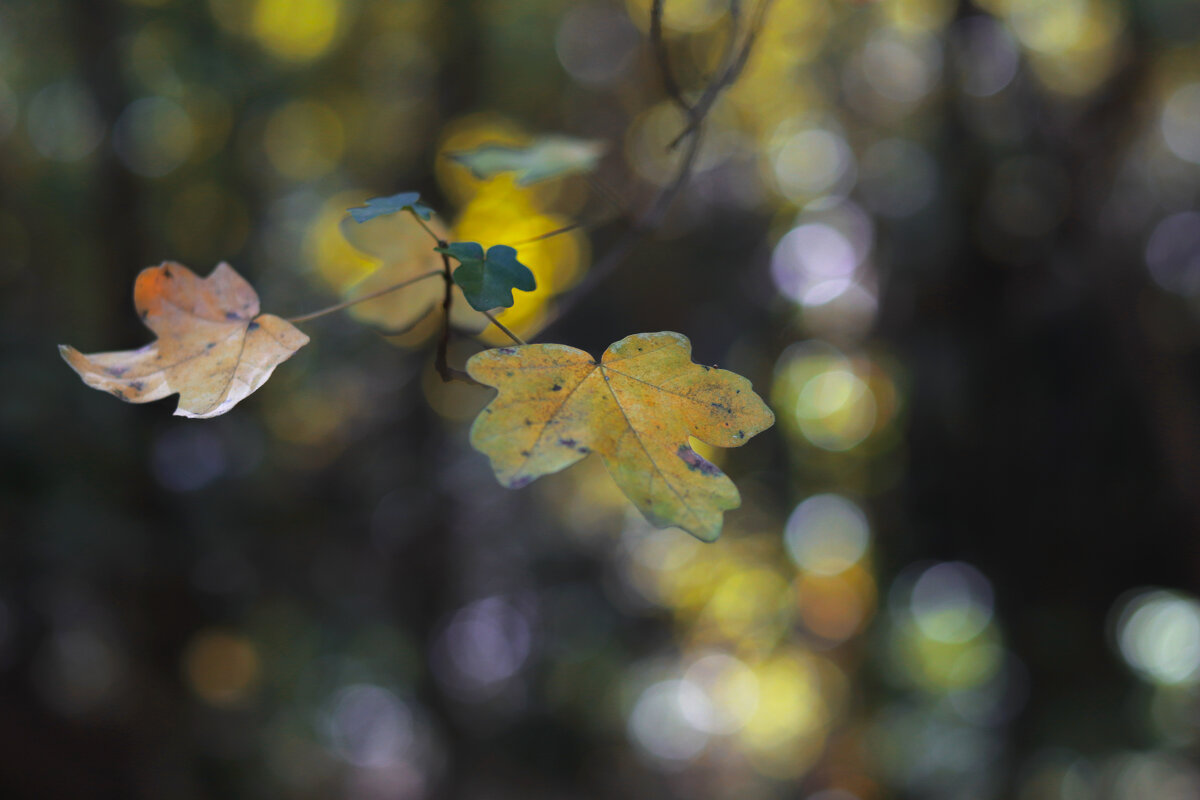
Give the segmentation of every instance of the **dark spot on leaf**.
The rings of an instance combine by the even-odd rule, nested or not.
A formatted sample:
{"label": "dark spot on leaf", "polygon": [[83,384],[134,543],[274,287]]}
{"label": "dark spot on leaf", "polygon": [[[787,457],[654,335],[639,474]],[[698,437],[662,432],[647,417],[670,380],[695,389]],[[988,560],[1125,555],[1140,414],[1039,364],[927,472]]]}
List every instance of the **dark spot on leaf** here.
{"label": "dark spot on leaf", "polygon": [[227,311],[225,314],[225,318],[228,320],[234,320],[239,319],[239,313],[232,311]]}
{"label": "dark spot on leaf", "polygon": [[512,355],[516,354],[516,349],[511,347],[505,347],[503,348],[499,348],[499,352],[504,355]]}
{"label": "dark spot on leaf", "polygon": [[141,381],[131,381],[130,386],[136,391],[141,392],[144,388],[144,383]]}
{"label": "dark spot on leaf", "polygon": [[511,371],[507,371],[506,374],[507,377],[511,377],[515,374]]}
{"label": "dark spot on leaf", "polygon": [[169,279],[173,279],[173,275],[171,273],[169,268],[164,268],[163,271],[164,277],[168,278]]}
{"label": "dark spot on leaf", "polygon": [[122,390],[114,388],[114,389],[109,390],[112,395],[123,400],[126,398]]}
{"label": "dark spot on leaf", "polygon": [[724,413],[732,413],[732,409],[728,406],[721,403],[713,402],[709,404],[714,408]]}
{"label": "dark spot on leaf", "polygon": [[581,445],[576,448],[579,453],[587,454],[591,452],[590,447],[583,445]]}
{"label": "dark spot on leaf", "polygon": [[710,371],[711,368],[708,366],[701,365],[702,369],[706,372]]}
{"label": "dark spot on leaf", "polygon": [[744,431],[740,430],[735,434],[735,438],[741,439],[746,437],[745,436]]}
{"label": "dark spot on leaf", "polygon": [[140,313],[140,315],[141,319],[145,320],[148,316],[149,312],[149,309],[142,309]]}
{"label": "dark spot on leaf", "polygon": [[128,368],[123,366],[114,366],[106,369],[106,372],[110,375],[114,377],[119,377],[129,370]]}
{"label": "dark spot on leaf", "polygon": [[552,386],[551,391],[561,391],[562,387],[561,385],[556,383]]}
{"label": "dark spot on leaf", "polygon": [[531,455],[530,451],[526,450],[522,450],[521,452],[520,450],[520,455],[524,457],[528,457]]}
{"label": "dark spot on leaf", "polygon": [[576,446],[576,442],[574,439],[566,438],[559,438],[559,444],[563,446],[574,448]]}
{"label": "dark spot on leaf", "polygon": [[210,350],[215,347],[216,342],[208,342],[205,347],[206,350]]}
{"label": "dark spot on leaf", "polygon": [[509,487],[515,489],[519,489],[526,486],[534,480],[534,476],[522,476],[515,479],[510,482]]}
{"label": "dark spot on leaf", "polygon": [[719,469],[686,445],[680,445],[677,451],[678,457],[685,462],[690,470],[695,471],[707,476],[714,476],[720,474]]}
{"label": "dark spot on leaf", "polygon": [[260,327],[259,323],[253,321],[248,324],[247,331],[252,331],[257,329]]}

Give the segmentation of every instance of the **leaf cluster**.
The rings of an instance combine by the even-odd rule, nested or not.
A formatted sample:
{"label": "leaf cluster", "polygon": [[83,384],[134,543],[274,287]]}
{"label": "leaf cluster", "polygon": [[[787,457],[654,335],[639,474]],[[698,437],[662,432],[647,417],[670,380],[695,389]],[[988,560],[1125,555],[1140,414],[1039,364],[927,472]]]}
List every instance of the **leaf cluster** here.
{"label": "leaf cluster", "polygon": [[[692,362],[689,339],[673,332],[636,334],[611,345],[600,359],[562,344],[525,344],[492,316],[493,310],[512,307],[515,291],[534,292],[537,280],[512,246],[449,241],[432,208],[415,192],[402,192],[347,210],[354,224],[344,230],[353,241],[356,228],[381,225],[406,214],[433,242],[423,249],[407,234],[385,237],[373,246],[397,256],[352,288],[352,299],[291,320],[260,313],[258,296],[249,283],[224,262],[204,279],[172,261],[141,271],[134,284],[135,309],[157,339],[139,349],[85,355],[70,346],[59,346],[62,356],[87,384],[135,404],[180,394],[176,415],[205,418],[226,413],[264,383],[275,368],[310,340],[294,324],[357,305],[357,316],[387,333],[403,332],[426,318],[440,303],[443,327],[437,350],[437,367],[446,380],[457,378],[496,388],[499,393],[471,425],[471,445],[488,456],[499,483],[515,489],[597,453],[622,491],[654,526],[679,526],[707,542],[720,535],[723,511],[739,506],[740,496],[731,480],[690,446],[690,436],[719,447],[737,447],[774,423],[773,414],[744,377]],[[548,136],[523,149],[489,145],[451,156],[482,177],[513,170],[522,184],[593,169],[604,150],[598,143]],[[480,317],[509,334],[516,346],[489,349],[470,357],[463,372],[447,364],[447,343],[455,322],[468,326]]]}

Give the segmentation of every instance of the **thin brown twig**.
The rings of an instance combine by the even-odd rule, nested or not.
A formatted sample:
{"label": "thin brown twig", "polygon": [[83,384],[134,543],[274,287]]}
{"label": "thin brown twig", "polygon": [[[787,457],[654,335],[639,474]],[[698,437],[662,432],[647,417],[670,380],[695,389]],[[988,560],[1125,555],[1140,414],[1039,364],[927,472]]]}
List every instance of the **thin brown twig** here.
{"label": "thin brown twig", "polygon": [[648,210],[609,250],[604,257],[595,263],[575,289],[558,303],[536,338],[546,332],[581,301],[584,297],[615,270],[642,239],[659,224],[675,198],[685,186],[694,166],[699,151],[703,133],[702,128],[697,128],[672,182],[662,189]]}
{"label": "thin brown twig", "polygon": [[649,36],[664,89],[671,100],[676,103],[691,119],[693,111],[692,107],[683,98],[681,90],[670,63],[669,53],[663,36],[662,23],[665,0],[654,0],[651,7]]}
{"label": "thin brown twig", "polygon": [[586,173],[585,177],[591,187],[607,201],[617,213],[618,215],[622,216],[626,214],[628,210],[627,205],[625,201],[616,190],[601,181],[594,175]]}
{"label": "thin brown twig", "polygon": [[417,222],[438,244],[444,248],[445,244],[439,235],[429,227],[415,210],[408,208],[413,217]]}
{"label": "thin brown twig", "polygon": [[588,223],[582,222],[576,222],[545,233],[509,244],[514,248],[551,238],[581,228],[587,227]]}
{"label": "thin brown twig", "polygon": [[355,298],[305,314],[288,318],[287,321],[291,323],[297,323],[309,321],[379,297],[418,282],[440,274],[441,270],[435,270],[370,293],[361,297]]}
{"label": "thin brown twig", "polygon": [[483,314],[488,318],[490,322],[498,328],[518,345],[528,344],[502,323],[489,311],[484,311]]}
{"label": "thin brown twig", "polygon": [[[748,60],[772,0],[760,0],[755,10],[754,19],[740,49],[727,48],[726,57],[727,62],[707,86],[699,101],[692,108],[689,123],[671,145],[671,150],[685,138],[690,138],[689,146],[671,183],[661,190],[649,208],[601,259],[595,263],[584,279],[554,309],[538,336],[545,334],[591,291],[619,266],[644,236],[657,227],[675,199],[685,186],[693,170],[703,136],[703,124],[717,97],[735,81]],[[740,23],[740,5],[732,4],[730,10],[733,29],[731,36],[734,40]]]}
{"label": "thin brown twig", "polygon": [[687,135],[693,131],[704,120],[722,92],[736,81],[747,62],[763,26],[767,12],[773,0],[760,0],[755,10],[754,16],[741,48],[723,70],[718,73],[718,77],[709,83],[702,95],[693,106],[688,123],[669,145],[667,149],[675,149]]}

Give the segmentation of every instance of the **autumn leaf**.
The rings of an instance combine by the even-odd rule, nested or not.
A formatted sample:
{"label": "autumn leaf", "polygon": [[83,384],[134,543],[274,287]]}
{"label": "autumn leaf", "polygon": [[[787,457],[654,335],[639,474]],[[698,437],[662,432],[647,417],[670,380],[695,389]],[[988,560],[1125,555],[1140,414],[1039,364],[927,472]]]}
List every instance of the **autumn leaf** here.
{"label": "autumn leaf", "polygon": [[[343,235],[355,249],[380,262],[377,268],[343,292],[346,300],[364,296],[443,268],[442,258],[430,236],[409,215],[374,218],[360,224],[346,218],[341,227]],[[411,330],[440,307],[444,292],[443,279],[431,277],[382,296],[356,305],[349,311],[355,318],[388,334],[397,334]],[[459,288],[454,287],[455,296],[451,311],[451,322],[457,328],[474,332],[480,331],[489,324],[486,317],[469,306]],[[450,236],[438,220],[431,220],[428,225],[439,238],[446,239]]]}
{"label": "autumn leaf", "polygon": [[158,336],[158,340],[139,349],[86,355],[69,346],[60,344],[60,353],[88,386],[106,391],[123,400],[136,403],[155,401],[176,393],[181,397],[175,415],[205,419],[223,414],[262,385],[276,367],[309,341],[307,336],[281,317],[259,313],[259,299],[252,286],[226,263],[221,263],[203,280],[181,264],[166,262],[146,269],[137,276],[134,289],[135,308],[146,325]]}
{"label": "autumn leaf", "polygon": [[462,290],[469,304],[478,311],[487,311],[496,308],[511,308],[514,302],[512,291],[516,289],[530,293],[536,289],[536,281],[532,272],[516,258],[517,252],[514,248],[504,245],[493,245],[485,254],[482,246],[474,242],[457,242],[436,250],[457,259],[461,265],[453,271],[453,280]]}
{"label": "autumn leaf", "polygon": [[487,179],[506,172],[516,173],[516,185],[525,186],[546,180],[595,169],[608,146],[604,142],[578,139],[559,135],[540,137],[523,148],[499,144],[485,144],[470,150],[447,153],[446,157],[466,167],[477,179]]}
{"label": "autumn leaf", "polygon": [[432,208],[420,201],[420,195],[416,192],[405,192],[390,196],[368,199],[364,206],[347,209],[356,222],[362,223],[380,216],[392,214],[407,210],[411,211],[422,219],[427,220],[431,219],[433,212]]}
{"label": "autumn leaf", "polygon": [[774,423],[774,416],[746,379],[731,372],[692,363],[690,341],[678,333],[633,334],[608,348],[599,363],[584,351],[553,343],[491,349],[474,355],[466,365],[472,378],[499,390],[499,394],[478,416],[471,429],[471,445],[488,456],[500,484],[520,489],[537,478],[566,468],[594,451],[600,455],[618,486],[651,523],[659,527],[677,526],[708,542],[719,537],[723,511],[739,506],[740,496],[731,480],[689,446],[689,435],[717,447],[739,446]]}

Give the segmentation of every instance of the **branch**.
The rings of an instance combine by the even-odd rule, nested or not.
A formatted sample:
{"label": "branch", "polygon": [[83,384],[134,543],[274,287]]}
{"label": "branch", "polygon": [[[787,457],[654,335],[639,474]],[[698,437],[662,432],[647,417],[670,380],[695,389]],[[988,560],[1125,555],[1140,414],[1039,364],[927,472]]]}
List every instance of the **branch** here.
{"label": "branch", "polygon": [[668,53],[662,30],[662,22],[665,0],[653,0],[651,8],[650,27],[649,34],[658,68],[666,93],[685,113],[690,120],[693,116],[693,110],[683,98],[679,85],[672,70]]}
{"label": "branch", "polygon": [[[645,235],[657,227],[689,179],[695,163],[703,136],[703,123],[719,95],[735,82],[747,62],[756,42],[772,0],[761,0],[756,7],[753,21],[740,49],[735,49],[732,44],[740,24],[740,3],[731,2],[730,13],[733,24],[731,44],[726,53],[726,63],[705,89],[700,99],[690,110],[688,124],[670,145],[671,150],[686,138],[690,138],[689,146],[671,183],[661,190],[649,208],[592,268],[574,290],[560,301],[535,339],[546,333],[572,309],[591,291],[619,266]],[[660,16],[662,3],[656,2],[651,10],[657,9]],[[655,29],[653,23],[655,16],[652,12],[652,39]]]}
{"label": "branch", "polygon": [[761,0],[755,10],[754,18],[741,48],[714,80],[709,83],[701,97],[692,108],[689,123],[669,145],[669,149],[675,149],[687,135],[697,128],[709,112],[722,91],[732,85],[742,72],[756,43],[768,10],[774,0]]}
{"label": "branch", "polygon": [[[474,385],[483,385],[471,377],[467,372],[451,367],[448,361],[448,351],[451,329],[450,315],[453,299],[452,289],[454,285],[452,277],[451,267],[448,255],[442,252],[443,269],[439,274],[443,275],[445,286],[442,305],[443,313],[443,326],[441,335],[438,342],[435,359],[435,368],[444,382],[450,382],[456,380]],[[446,243],[439,240],[439,245],[445,247]]]}
{"label": "branch", "polygon": [[291,323],[298,323],[315,319],[376,298],[395,291],[428,278],[441,274],[441,271],[435,270],[384,288],[360,297],[349,300],[305,314],[288,318],[287,321]]}
{"label": "branch", "polygon": [[702,138],[702,130],[696,129],[686,152],[672,182],[662,189],[648,210],[587,273],[585,277],[572,292],[557,304],[546,323],[535,338],[539,338],[571,310],[591,291],[618,267],[644,236],[656,228],[674,200],[687,183],[697,158]]}

